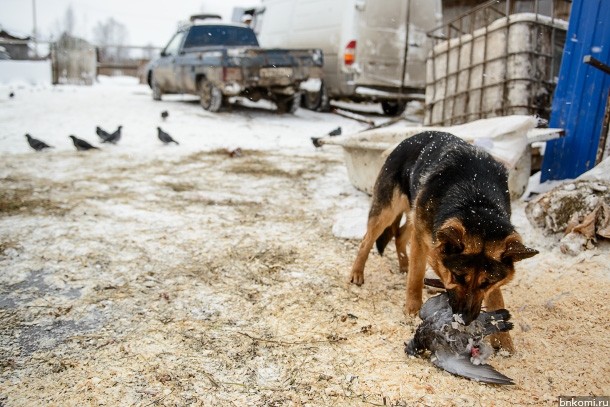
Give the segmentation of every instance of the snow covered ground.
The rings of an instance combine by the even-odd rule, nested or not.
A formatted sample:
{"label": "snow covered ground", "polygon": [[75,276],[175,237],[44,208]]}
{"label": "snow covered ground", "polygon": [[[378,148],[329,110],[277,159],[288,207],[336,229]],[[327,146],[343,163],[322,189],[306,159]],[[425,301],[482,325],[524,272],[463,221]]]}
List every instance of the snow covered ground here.
{"label": "snow covered ground", "polygon": [[[138,85],[134,77],[114,78],[100,77],[100,84],[90,87],[69,86],[0,86],[0,120],[2,132],[0,142],[0,151],[17,153],[30,151],[29,146],[21,139],[26,132],[52,145],[59,151],[74,151],[69,135],[73,134],[96,144],[98,139],[95,133],[95,125],[112,131],[119,125],[123,125],[123,138],[119,146],[106,148],[114,154],[126,153],[168,154],[156,137],[157,133],[156,127],[160,126],[181,142],[182,147],[170,154],[182,154],[195,151],[219,148],[253,148],[265,150],[291,150],[298,149],[310,152],[314,150],[310,137],[324,135],[339,125],[347,132],[360,130],[362,125],[335,115],[322,115],[302,109],[293,116],[275,114],[273,105],[264,103],[250,104],[251,108],[234,106],[233,111],[215,114],[204,111],[200,106],[197,98],[185,95],[167,95],[160,103],[152,103],[148,86]],[[166,109],[170,115],[166,122],[161,119],[160,113]],[[11,90],[15,93],[14,99],[7,98]],[[14,120],[19,115],[23,120]]]}
{"label": "snow covered ground", "polygon": [[[349,184],[340,148],[329,146],[316,150],[310,141],[341,125],[344,133],[361,131],[365,125],[336,115],[299,109],[295,115],[277,115],[272,105],[245,103],[215,114],[203,111],[195,98],[176,95],[154,103],[149,89],[128,78],[104,78],[93,87],[0,85],[0,406],[59,405],[253,405],[257,406],[386,405],[553,405],[559,395],[609,394],[607,301],[609,252],[606,244],[571,258],[557,249],[558,236],[546,236],[526,221],[522,202],[514,202],[514,222],[527,243],[542,253],[518,265],[516,279],[506,289],[507,304],[514,316],[517,353],[509,358],[495,357],[491,363],[518,384],[509,388],[482,385],[438,371],[426,360],[405,357],[402,343],[410,338],[418,321],[403,316],[404,282],[392,248],[386,256],[371,255],[362,288],[346,283],[359,240],[338,238],[361,235],[370,199]],[[100,144],[94,130],[97,125],[111,131],[122,124],[124,138],[116,145]],[[68,137],[71,133],[96,145],[101,151],[76,152]],[[56,147],[38,154],[26,144],[25,132]],[[181,143],[164,146],[156,136],[159,125]],[[387,120],[372,109],[366,115],[376,121]],[[164,122],[159,113],[165,109],[170,115]],[[241,157],[228,154],[240,147]]]}

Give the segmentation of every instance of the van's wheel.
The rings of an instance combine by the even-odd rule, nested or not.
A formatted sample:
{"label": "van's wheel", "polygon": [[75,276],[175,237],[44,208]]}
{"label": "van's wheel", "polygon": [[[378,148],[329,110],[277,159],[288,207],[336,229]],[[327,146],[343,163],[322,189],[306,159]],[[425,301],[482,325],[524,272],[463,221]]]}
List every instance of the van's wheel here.
{"label": "van's wheel", "polygon": [[222,106],[223,102],[223,95],[219,88],[215,86],[210,82],[206,80],[202,79],[199,83],[199,89],[200,103],[202,107],[206,110],[210,112],[218,112]]}
{"label": "van's wheel", "polygon": [[275,95],[275,102],[277,106],[278,113],[295,113],[299,106],[301,97],[301,94],[298,92],[292,95]]}
{"label": "van's wheel", "polygon": [[310,110],[324,112],[330,111],[330,101],[328,96],[327,89],[322,81],[319,92],[304,92],[303,97],[303,103],[304,107]]}
{"label": "van's wheel", "polygon": [[163,94],[160,87],[158,83],[153,76],[150,81],[151,86],[152,90],[152,94],[153,100],[158,101],[162,100],[162,94]]}
{"label": "van's wheel", "polygon": [[395,116],[399,115],[403,113],[406,107],[406,103],[403,101],[382,101],[381,103],[382,109],[384,113],[385,114],[389,116]]}

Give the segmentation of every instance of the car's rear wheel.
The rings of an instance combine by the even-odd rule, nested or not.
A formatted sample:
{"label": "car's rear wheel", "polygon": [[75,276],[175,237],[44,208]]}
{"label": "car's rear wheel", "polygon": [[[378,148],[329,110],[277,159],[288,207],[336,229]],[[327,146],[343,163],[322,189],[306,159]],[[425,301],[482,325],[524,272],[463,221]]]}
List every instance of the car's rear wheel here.
{"label": "car's rear wheel", "polygon": [[151,86],[152,90],[152,94],[153,100],[157,101],[161,101],[163,93],[158,83],[153,76],[150,81]]}
{"label": "car's rear wheel", "polygon": [[403,101],[382,101],[381,103],[382,109],[384,113],[385,114],[389,116],[395,116],[399,115],[403,113],[406,107],[406,103]]}
{"label": "car's rear wheel", "polygon": [[275,102],[277,106],[278,113],[295,113],[299,106],[301,97],[301,94],[298,92],[292,95],[275,95]]}
{"label": "car's rear wheel", "polygon": [[327,90],[323,82],[322,81],[319,92],[304,92],[303,97],[303,104],[307,109],[315,111],[326,112],[330,111],[330,103],[328,95]]}
{"label": "car's rear wheel", "polygon": [[201,80],[199,83],[199,89],[200,103],[202,107],[206,110],[210,112],[215,112],[219,111],[222,106],[223,102],[223,97],[222,93],[219,88],[215,86],[210,82],[206,80]]}

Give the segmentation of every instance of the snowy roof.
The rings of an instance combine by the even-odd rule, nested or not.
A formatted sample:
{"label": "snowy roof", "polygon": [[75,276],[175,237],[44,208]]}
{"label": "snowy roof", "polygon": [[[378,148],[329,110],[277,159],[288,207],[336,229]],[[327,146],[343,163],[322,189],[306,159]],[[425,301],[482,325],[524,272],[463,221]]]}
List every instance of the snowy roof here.
{"label": "snowy roof", "polygon": [[29,36],[23,37],[19,37],[11,34],[3,29],[1,30],[0,31],[0,38],[4,39],[13,40],[29,40],[32,38]]}

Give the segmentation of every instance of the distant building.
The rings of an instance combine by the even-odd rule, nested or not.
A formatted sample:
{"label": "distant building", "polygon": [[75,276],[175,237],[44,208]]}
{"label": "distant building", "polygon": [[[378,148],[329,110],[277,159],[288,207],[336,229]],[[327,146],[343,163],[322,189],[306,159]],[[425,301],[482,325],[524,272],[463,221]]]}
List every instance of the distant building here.
{"label": "distant building", "polygon": [[53,45],[51,54],[53,62],[53,84],[61,83],[80,84],[91,85],[96,75],[96,52],[95,47],[83,39],[71,36],[64,32]]}
{"label": "distant building", "polygon": [[26,60],[30,59],[30,51],[29,42],[31,39],[31,37],[18,37],[11,34],[4,30],[0,30],[0,45],[8,55],[9,59],[16,60]]}

